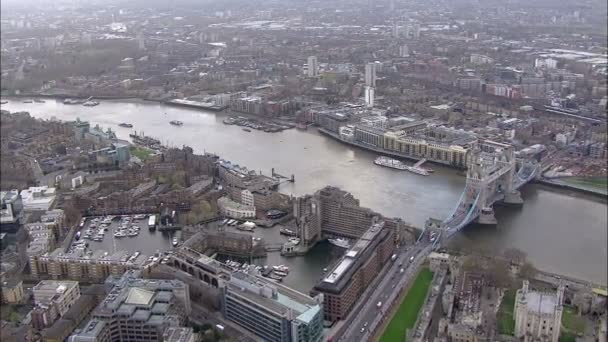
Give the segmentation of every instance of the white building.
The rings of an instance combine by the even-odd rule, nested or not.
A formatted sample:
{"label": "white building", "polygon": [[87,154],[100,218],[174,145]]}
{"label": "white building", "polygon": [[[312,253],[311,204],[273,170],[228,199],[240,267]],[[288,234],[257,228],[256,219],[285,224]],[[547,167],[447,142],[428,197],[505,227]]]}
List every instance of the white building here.
{"label": "white building", "polygon": [[247,189],[241,191],[241,203],[245,205],[254,207],[255,205],[254,196],[251,191],[250,191]]}
{"label": "white building", "polygon": [[399,57],[409,57],[409,48],[408,46],[404,44],[399,47]]}
{"label": "white building", "polygon": [[535,65],[534,63],[535,68],[539,68],[556,69],[557,67],[557,60],[549,58],[546,59],[538,58],[536,59],[535,60]]}
{"label": "white building", "polygon": [[561,327],[562,307],[564,291],[564,286],[560,284],[556,293],[553,293],[529,290],[529,282],[524,279],[522,288],[517,291],[514,311],[515,319],[515,337],[522,339],[526,342],[531,341],[554,342],[558,342]]}
{"label": "white building", "polygon": [[31,187],[27,189],[21,191],[20,195],[21,195],[23,207],[25,211],[38,211],[36,210],[44,211],[48,210],[53,204],[55,200],[56,196],[55,188],[50,188],[47,186],[40,187]]}
{"label": "white building", "polygon": [[308,57],[307,66],[307,73],[308,77],[316,77],[318,74],[318,64],[317,57],[315,56],[310,56]]}
{"label": "white building", "polygon": [[256,210],[254,206],[250,206],[246,205],[233,201],[227,197],[220,197],[217,202],[219,209],[224,216],[236,219],[248,218],[252,218],[256,217]]}
{"label": "white building", "polygon": [[374,116],[365,117],[361,118],[361,123],[368,126],[382,129],[388,127],[388,118],[385,116],[374,115]]}
{"label": "white building", "polygon": [[375,88],[373,87],[367,86],[365,89],[365,102],[367,107],[371,108],[374,106]]}
{"label": "white building", "polygon": [[375,87],[376,85],[376,63],[367,63],[365,67],[365,86],[370,87]]}

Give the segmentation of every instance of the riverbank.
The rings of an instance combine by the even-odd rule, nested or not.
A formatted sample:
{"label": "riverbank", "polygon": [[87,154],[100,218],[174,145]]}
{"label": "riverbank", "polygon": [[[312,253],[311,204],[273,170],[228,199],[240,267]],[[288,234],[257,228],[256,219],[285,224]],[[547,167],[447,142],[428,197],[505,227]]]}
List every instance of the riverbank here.
{"label": "riverbank", "polygon": [[578,186],[574,184],[564,182],[557,180],[544,179],[540,179],[535,181],[536,182],[551,188],[556,188],[565,190],[569,190],[590,195],[593,196],[605,199],[608,197],[608,191],[605,190],[603,191],[599,189],[593,189],[581,186]]}
{"label": "riverbank", "polygon": [[[311,194],[329,184],[344,189],[360,200],[360,204],[389,217],[398,217],[414,226],[423,226],[428,217],[444,218],[452,211],[464,188],[465,178],[455,169],[440,165],[434,167],[435,173],[428,177],[377,166],[373,162],[380,154],[349,145],[325,136],[314,128],[306,131],[294,129],[272,134],[257,131],[243,132],[241,127],[221,123],[230,114],[167,106],[157,102],[134,100],[99,101],[100,105],[92,107],[62,105],[61,101],[50,100],[45,103],[24,103],[15,97],[0,108],[13,112],[27,111],[35,118],[73,121],[79,118],[104,127],[111,127],[119,138],[127,140],[134,131],[158,138],[167,146],[191,146],[196,153],[213,152],[257,172],[271,173],[271,167],[285,174],[296,174],[298,182],[281,184],[280,191],[288,195],[299,196]],[[525,204],[518,208],[496,207],[498,223],[496,227],[471,225],[458,234],[463,249],[483,246],[498,253],[507,248],[518,248],[527,254],[531,262],[539,268],[605,284],[607,264],[606,243],[606,203],[597,197],[570,190],[538,184],[528,184],[521,189]],[[284,264],[299,271],[288,282],[306,290],[315,283],[319,275],[315,272],[327,266],[327,247],[323,245],[318,248],[318,259],[313,257],[285,259],[272,255],[271,263]],[[170,119],[184,122],[183,126],[177,127],[169,124]],[[118,127],[121,122],[133,123],[133,128]]]}

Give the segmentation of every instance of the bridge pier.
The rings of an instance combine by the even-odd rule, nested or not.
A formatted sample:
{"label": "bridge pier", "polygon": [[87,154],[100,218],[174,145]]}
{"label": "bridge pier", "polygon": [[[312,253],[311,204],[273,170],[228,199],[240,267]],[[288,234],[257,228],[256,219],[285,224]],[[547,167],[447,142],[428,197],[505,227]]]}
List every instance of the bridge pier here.
{"label": "bridge pier", "polygon": [[479,224],[488,225],[496,225],[497,221],[495,217],[493,208],[491,207],[484,207],[480,212],[477,221]]}
{"label": "bridge pier", "polygon": [[518,205],[523,205],[523,200],[521,196],[521,192],[517,190],[511,192],[505,193],[503,202],[506,204],[511,205],[515,205],[520,206]]}

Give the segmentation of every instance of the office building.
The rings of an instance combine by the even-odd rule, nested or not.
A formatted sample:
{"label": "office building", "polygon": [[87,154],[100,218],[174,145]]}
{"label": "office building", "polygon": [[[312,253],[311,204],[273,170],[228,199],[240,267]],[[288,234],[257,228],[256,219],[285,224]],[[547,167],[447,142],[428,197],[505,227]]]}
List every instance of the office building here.
{"label": "office building", "polygon": [[321,341],[323,337],[323,311],[320,297],[313,298],[282,285],[274,283],[263,278],[249,275],[241,272],[236,272],[231,275],[230,280],[226,281],[222,290],[222,313],[228,319],[254,334],[264,341],[271,342],[314,342]]}
{"label": "office building", "polygon": [[315,285],[311,292],[313,295],[322,294],[324,299],[323,304],[325,320],[336,321],[346,318],[353,306],[380,271],[382,267],[390,258],[395,248],[394,237],[394,231],[385,227],[383,220],[372,224],[369,228],[346,254],[329,270],[321,281]]}
{"label": "office building", "polygon": [[365,66],[365,86],[367,87],[371,87],[375,88],[376,86],[376,63],[370,62],[372,63],[367,63]]}
{"label": "office building", "polygon": [[144,342],[161,341],[164,333],[168,327],[178,327],[183,325],[191,310],[189,290],[188,286],[179,280],[141,279],[138,271],[128,271],[121,278],[111,277],[106,283],[113,288],[103,301],[92,311],[92,319],[81,329],[76,331],[67,341],[74,342],[110,342],[114,341],[133,342]]}
{"label": "office building", "polygon": [[516,296],[514,313],[515,319],[515,337],[521,340],[530,341],[558,342],[560,333],[562,313],[563,309],[562,305],[565,287],[561,284],[555,293],[529,290],[529,281],[524,280],[522,288],[518,290]]}
{"label": "office building", "polygon": [[352,194],[335,187],[328,186],[314,193],[317,205],[320,209],[321,231],[324,235],[342,237],[350,239],[357,239],[367,230],[374,220],[381,216],[368,208],[361,207],[358,200]]}
{"label": "office building", "polygon": [[18,190],[12,190],[8,191],[1,191],[0,194],[0,232],[7,233],[14,233],[18,230],[23,206],[22,200]]}
{"label": "office building", "polygon": [[58,319],[63,316],[80,297],[80,288],[78,282],[74,281],[67,281],[45,280],[40,282],[32,289],[35,307],[32,312],[32,323],[36,329],[42,329],[51,325]]}
{"label": "office building", "polygon": [[23,210],[28,211],[44,211],[49,210],[52,205],[53,205],[56,198],[56,193],[55,188],[51,188],[47,186],[42,186],[40,187],[31,187],[27,189],[22,190],[20,194],[23,205]]}
{"label": "office building", "polygon": [[307,73],[308,77],[316,77],[318,74],[318,64],[317,57],[315,56],[310,56],[308,57],[307,66]]}
{"label": "office building", "polygon": [[365,103],[368,108],[373,108],[374,106],[374,100],[375,92],[375,88],[373,87],[366,86],[365,91]]}

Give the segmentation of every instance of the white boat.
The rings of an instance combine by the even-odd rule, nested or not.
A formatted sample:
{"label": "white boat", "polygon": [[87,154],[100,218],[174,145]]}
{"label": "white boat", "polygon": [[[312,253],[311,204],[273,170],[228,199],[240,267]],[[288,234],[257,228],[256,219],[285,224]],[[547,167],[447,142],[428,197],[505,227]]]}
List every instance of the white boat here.
{"label": "white boat", "polygon": [[178,244],[178,240],[177,238],[173,238],[172,243],[173,246],[177,246]]}
{"label": "white boat", "polygon": [[99,105],[99,102],[91,100],[85,102],[84,101],[83,106],[87,106],[90,107]]}
{"label": "white boat", "polygon": [[295,244],[293,245],[298,245],[300,243],[300,239],[296,238],[290,238],[288,241],[291,243]]}
{"label": "white boat", "polygon": [[274,271],[274,275],[275,274],[281,277],[286,277],[288,274],[284,272],[278,271]]}
{"label": "white boat", "polygon": [[337,239],[328,239],[328,243],[329,242],[334,245],[342,248],[346,248],[346,249],[350,248],[350,244],[348,240],[347,239],[339,238]]}
{"label": "white boat", "polygon": [[419,167],[413,166],[409,166],[398,160],[390,158],[383,156],[381,156],[375,159],[374,164],[381,166],[387,167],[400,170],[409,171],[420,175],[427,176],[430,174],[426,169]]}
{"label": "white boat", "polygon": [[273,266],[273,270],[276,271],[284,272],[287,273],[289,272],[289,268],[288,267],[283,265],[278,265],[280,266]]}

